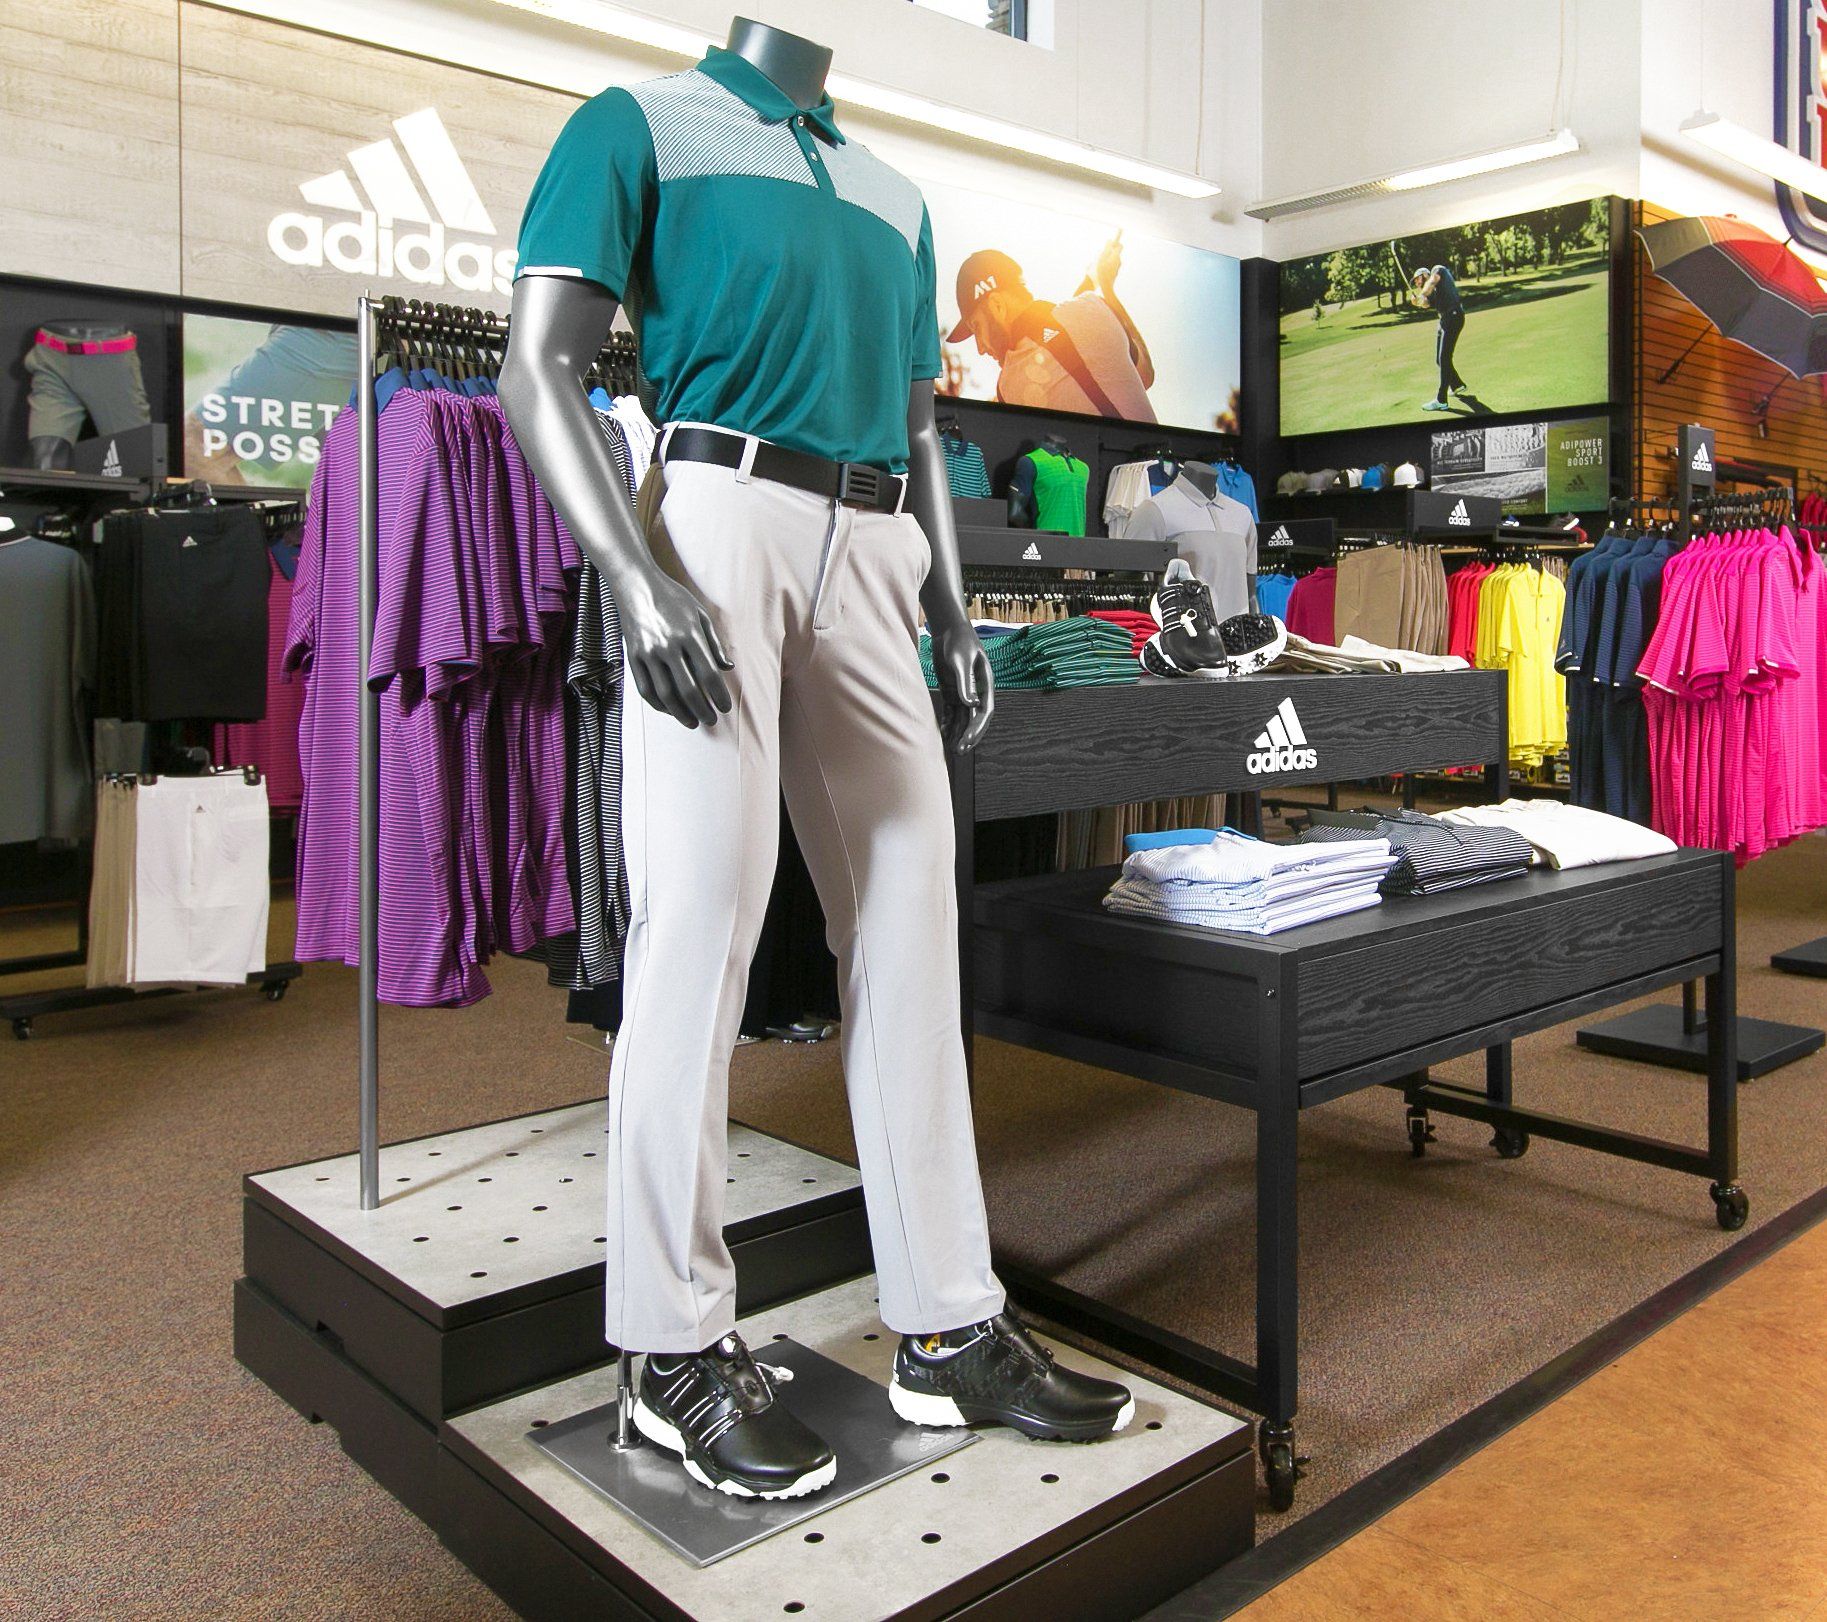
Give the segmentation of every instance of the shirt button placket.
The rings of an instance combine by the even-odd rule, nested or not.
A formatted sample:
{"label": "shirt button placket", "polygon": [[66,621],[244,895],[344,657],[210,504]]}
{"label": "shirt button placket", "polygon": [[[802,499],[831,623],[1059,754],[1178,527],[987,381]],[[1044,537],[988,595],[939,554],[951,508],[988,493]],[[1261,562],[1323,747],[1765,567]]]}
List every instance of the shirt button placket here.
{"label": "shirt button placket", "polygon": [[820,190],[829,193],[833,191],[826,168],[819,153],[817,140],[808,127],[808,121],[804,115],[795,115],[791,121],[791,126],[809,170]]}

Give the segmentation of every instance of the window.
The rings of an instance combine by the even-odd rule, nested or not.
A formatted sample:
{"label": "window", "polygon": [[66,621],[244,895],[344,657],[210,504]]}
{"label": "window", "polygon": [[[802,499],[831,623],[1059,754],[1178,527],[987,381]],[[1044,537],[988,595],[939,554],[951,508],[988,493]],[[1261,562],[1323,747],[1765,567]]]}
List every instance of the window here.
{"label": "window", "polygon": [[1018,39],[1028,39],[1028,0],[913,0],[914,3],[961,21]]}

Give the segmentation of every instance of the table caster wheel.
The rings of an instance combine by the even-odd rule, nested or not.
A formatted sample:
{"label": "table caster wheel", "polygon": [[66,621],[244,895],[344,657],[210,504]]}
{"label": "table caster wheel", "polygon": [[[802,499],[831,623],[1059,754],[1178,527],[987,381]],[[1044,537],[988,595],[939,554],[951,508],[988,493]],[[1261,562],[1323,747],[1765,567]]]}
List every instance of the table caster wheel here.
{"label": "table caster wheel", "polygon": [[1518,1128],[1499,1126],[1494,1128],[1490,1143],[1502,1159],[1514,1159],[1522,1157],[1528,1150],[1531,1140],[1527,1132]]}
{"label": "table caster wheel", "polygon": [[1284,1512],[1292,1507],[1296,1486],[1307,1460],[1296,1455],[1293,1428],[1288,1425],[1277,1426],[1264,1422],[1259,1429],[1259,1453],[1263,1463],[1270,1505],[1276,1512]]}
{"label": "table caster wheel", "polygon": [[290,982],[282,980],[264,983],[262,987],[262,994],[267,1001],[274,1003],[281,1001],[285,996]]}
{"label": "table caster wheel", "polygon": [[1748,1220],[1749,1204],[1748,1194],[1735,1184],[1712,1184],[1710,1191],[1716,1207],[1716,1217],[1720,1228],[1728,1232],[1740,1230]]}
{"label": "table caster wheel", "polygon": [[12,1022],[12,1029],[16,1040],[23,1041],[31,1039],[33,1032],[33,1024],[31,1018],[27,1016],[16,1017]]}
{"label": "table caster wheel", "polygon": [[1414,1158],[1424,1157],[1428,1143],[1436,1142],[1436,1133],[1426,1109],[1410,1107],[1407,1113],[1407,1126],[1411,1147],[1411,1153]]}

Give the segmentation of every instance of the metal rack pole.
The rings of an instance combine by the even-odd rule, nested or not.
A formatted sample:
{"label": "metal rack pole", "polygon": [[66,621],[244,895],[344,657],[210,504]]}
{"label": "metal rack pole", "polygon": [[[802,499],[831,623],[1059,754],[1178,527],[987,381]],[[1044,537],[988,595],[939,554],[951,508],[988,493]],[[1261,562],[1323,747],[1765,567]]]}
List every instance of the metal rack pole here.
{"label": "metal rack pole", "polygon": [[358,302],[359,553],[357,690],[359,765],[358,887],[359,899],[358,1015],[359,1067],[359,1176],[361,1209],[372,1210],[379,1205],[378,945],[379,925],[379,696],[370,690],[367,678],[378,597],[378,446],[375,390],[376,312],[372,296],[364,294]]}

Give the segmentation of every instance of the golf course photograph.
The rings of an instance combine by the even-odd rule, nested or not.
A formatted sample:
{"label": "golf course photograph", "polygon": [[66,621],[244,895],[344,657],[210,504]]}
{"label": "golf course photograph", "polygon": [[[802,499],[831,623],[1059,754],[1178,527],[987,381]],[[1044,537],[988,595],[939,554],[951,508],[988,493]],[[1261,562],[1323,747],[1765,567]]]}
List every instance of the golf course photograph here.
{"label": "golf course photograph", "polygon": [[1606,198],[1332,251],[1285,264],[1281,270],[1279,310],[1280,428],[1289,436],[1428,420],[1447,421],[1601,403],[1609,394],[1610,241]]}

